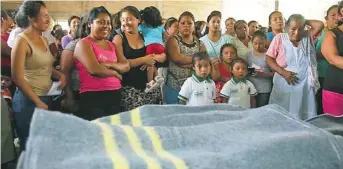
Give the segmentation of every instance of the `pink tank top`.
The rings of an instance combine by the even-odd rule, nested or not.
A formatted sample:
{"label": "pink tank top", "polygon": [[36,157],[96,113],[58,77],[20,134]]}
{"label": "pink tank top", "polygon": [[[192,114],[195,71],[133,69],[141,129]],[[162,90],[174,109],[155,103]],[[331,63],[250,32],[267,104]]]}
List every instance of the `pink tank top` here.
{"label": "pink tank top", "polygon": [[[114,77],[110,77],[102,78],[95,77],[89,74],[83,65],[78,61],[77,61],[76,65],[78,69],[79,73],[80,83],[80,93],[94,91],[102,91],[117,90],[121,88],[121,82],[118,78]],[[91,44],[93,51],[95,55],[96,59],[99,63],[104,62],[117,62],[117,57],[115,52],[115,48],[113,44],[113,43],[108,42],[110,49],[111,50],[106,50],[98,46],[88,38],[83,38],[86,40]]]}

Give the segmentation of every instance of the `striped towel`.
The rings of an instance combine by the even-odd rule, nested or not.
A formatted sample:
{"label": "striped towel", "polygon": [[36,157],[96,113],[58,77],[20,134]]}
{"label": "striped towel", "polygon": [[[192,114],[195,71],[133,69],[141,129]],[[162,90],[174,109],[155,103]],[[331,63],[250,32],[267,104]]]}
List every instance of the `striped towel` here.
{"label": "striped towel", "polygon": [[290,169],[343,169],[343,138],[334,135],[295,118],[290,115],[283,109],[275,105],[269,105],[262,108],[248,110],[223,104],[200,107],[192,107],[173,105],[162,106],[154,105],[143,106],[132,111],[98,119],[92,122],[85,121],[76,117],[56,112],[50,112],[37,109],[32,120],[30,135],[26,148],[26,152],[22,153],[18,163],[18,169],[165,169]]}

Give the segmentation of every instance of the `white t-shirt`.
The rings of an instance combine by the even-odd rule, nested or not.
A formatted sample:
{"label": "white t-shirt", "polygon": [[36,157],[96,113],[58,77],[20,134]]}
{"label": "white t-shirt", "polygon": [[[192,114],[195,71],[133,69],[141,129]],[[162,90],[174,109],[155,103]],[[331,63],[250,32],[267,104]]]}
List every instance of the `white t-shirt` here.
{"label": "white t-shirt", "polygon": [[[17,36],[18,35],[23,32],[24,29],[23,29],[19,27],[16,28],[10,32],[10,33],[7,43],[10,48],[13,48],[14,46],[15,40]],[[42,33],[42,36],[47,38],[48,42],[49,45],[56,42],[56,39],[52,36],[54,35],[51,35],[50,31],[46,31]]]}
{"label": "white t-shirt", "polygon": [[191,76],[193,77],[189,77],[184,83],[179,93],[178,98],[186,102],[186,105],[194,106],[198,106],[205,105],[213,104],[215,99],[216,99],[216,87],[214,81],[210,79],[202,79],[193,75]]}
{"label": "white t-shirt", "polygon": [[233,77],[230,81],[226,82],[221,91],[220,94],[221,97],[224,97],[229,99],[228,104],[231,105],[238,105],[247,108],[251,108],[250,99],[251,96],[253,96],[257,95],[257,91],[253,84],[248,80],[243,81],[239,81],[239,80]]}

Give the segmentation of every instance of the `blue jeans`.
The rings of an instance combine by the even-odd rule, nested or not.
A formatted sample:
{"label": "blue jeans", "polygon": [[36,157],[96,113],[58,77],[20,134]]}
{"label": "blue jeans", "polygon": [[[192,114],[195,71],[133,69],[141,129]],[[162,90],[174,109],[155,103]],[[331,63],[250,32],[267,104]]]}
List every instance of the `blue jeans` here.
{"label": "blue jeans", "polygon": [[178,94],[180,92],[166,85],[164,87],[164,99],[165,99],[167,104],[179,104],[178,99]]}
{"label": "blue jeans", "polygon": [[[14,95],[12,104],[12,108],[14,116],[16,123],[16,129],[18,136],[20,140],[20,147],[21,151],[25,150],[25,147],[29,132],[31,120],[32,117],[36,106],[32,100],[31,100],[19,90],[17,88],[17,90]],[[50,100],[51,102],[51,97],[47,96],[40,96],[39,98],[45,103],[49,106]]]}

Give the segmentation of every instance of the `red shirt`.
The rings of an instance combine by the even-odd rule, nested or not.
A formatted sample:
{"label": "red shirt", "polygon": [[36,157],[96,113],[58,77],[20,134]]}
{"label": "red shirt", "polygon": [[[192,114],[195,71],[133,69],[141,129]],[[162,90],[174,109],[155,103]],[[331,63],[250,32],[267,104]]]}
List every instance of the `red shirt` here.
{"label": "red shirt", "polygon": [[[1,66],[5,66],[10,67],[11,66],[11,62],[10,58],[3,57],[1,53]],[[9,34],[1,34],[1,38],[6,44],[9,37]]]}
{"label": "red shirt", "polygon": [[[225,77],[230,78],[232,77],[231,72],[226,70],[224,67],[223,63],[219,63],[218,66],[220,74],[221,77]],[[215,84],[216,82],[216,86],[217,100],[216,98],[217,103],[221,103],[222,101],[222,100],[219,96],[220,92],[223,87],[225,83],[221,81],[216,81]]]}

